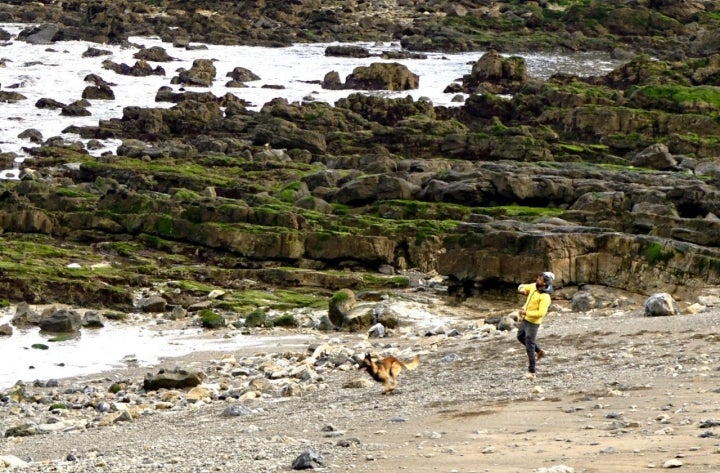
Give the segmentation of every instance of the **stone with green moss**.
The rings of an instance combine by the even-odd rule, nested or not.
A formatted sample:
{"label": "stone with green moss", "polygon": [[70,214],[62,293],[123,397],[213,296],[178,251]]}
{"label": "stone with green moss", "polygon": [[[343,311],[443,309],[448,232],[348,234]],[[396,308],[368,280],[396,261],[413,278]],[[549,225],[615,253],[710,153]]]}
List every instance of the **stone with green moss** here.
{"label": "stone with green moss", "polygon": [[200,311],[199,316],[201,324],[204,328],[214,329],[217,328],[224,327],[226,324],[225,318],[221,315],[212,310],[208,309],[203,309],[205,310]]}
{"label": "stone with green moss", "polygon": [[299,325],[294,315],[290,313],[286,313],[272,319],[273,325],[280,327],[288,327],[293,328]]}
{"label": "stone with green moss", "polygon": [[354,291],[344,288],[334,293],[329,302],[328,313],[330,320],[335,326],[344,327],[348,316],[350,312],[356,305],[356,299]]}
{"label": "stone with green moss", "polygon": [[264,309],[259,308],[254,310],[247,315],[245,319],[245,327],[259,327],[265,325],[267,320],[267,315]]}

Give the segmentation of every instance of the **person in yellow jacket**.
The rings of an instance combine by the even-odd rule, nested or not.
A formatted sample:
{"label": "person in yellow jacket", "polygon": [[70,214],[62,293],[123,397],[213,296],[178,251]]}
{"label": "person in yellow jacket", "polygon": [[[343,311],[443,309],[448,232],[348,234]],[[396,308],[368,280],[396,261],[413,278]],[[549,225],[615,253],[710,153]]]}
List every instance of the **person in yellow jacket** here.
{"label": "person in yellow jacket", "polygon": [[518,285],[518,292],[527,296],[526,302],[519,312],[521,320],[517,335],[517,340],[525,346],[528,358],[528,369],[527,378],[534,379],[536,375],[536,362],[545,356],[545,352],[537,343],[537,334],[543,319],[547,313],[551,303],[552,283],[556,276],[551,272],[543,272],[538,274],[535,283],[523,284]]}

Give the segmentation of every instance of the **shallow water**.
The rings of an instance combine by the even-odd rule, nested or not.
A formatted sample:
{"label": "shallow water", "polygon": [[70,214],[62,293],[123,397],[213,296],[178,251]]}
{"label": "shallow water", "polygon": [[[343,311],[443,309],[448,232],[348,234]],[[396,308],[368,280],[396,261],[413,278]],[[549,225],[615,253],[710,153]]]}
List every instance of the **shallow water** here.
{"label": "shallow water", "polygon": [[[203,352],[229,352],[252,348],[263,350],[277,347],[305,349],[309,338],[307,334],[242,335],[239,331],[221,330],[208,330],[197,327],[189,327],[181,329],[165,329],[154,320],[144,325],[104,321],[105,326],[101,328],[83,328],[77,337],[63,341],[53,342],[49,341],[55,334],[42,333],[37,327],[19,329],[15,326],[13,336],[0,337],[0,389],[8,388],[18,381],[29,382],[39,380],[58,379],[95,373],[128,366],[140,366],[150,368],[165,359]],[[404,324],[421,331],[456,322],[458,318],[448,316],[430,308],[438,299],[422,303],[404,300],[397,300],[389,303],[389,307],[400,316]],[[14,312],[13,307],[0,312],[0,325],[11,322]],[[315,310],[305,315],[318,320],[322,311]],[[45,344],[48,350],[32,348],[32,344]],[[299,309],[297,317],[302,318],[303,309]],[[364,304],[370,309],[377,304]]]}
{"label": "shallow water", "polygon": [[[230,351],[267,345],[269,342],[291,344],[295,341],[299,344],[308,337],[299,335],[260,337],[242,335],[238,332],[229,335],[224,331],[215,336],[200,328],[192,328],[167,330],[107,322],[104,328],[82,329],[78,336],[68,340],[53,342],[49,340],[57,335],[43,333],[36,327],[24,329],[15,328],[12,337],[0,337],[1,360],[0,367],[0,389],[8,388],[18,381],[29,382],[36,380],[56,379],[89,374],[129,366],[140,366],[151,367],[159,363],[162,358],[178,357],[196,352],[217,351]],[[9,323],[11,316],[0,317],[0,324]],[[31,348],[35,344],[44,344],[48,349]]]}

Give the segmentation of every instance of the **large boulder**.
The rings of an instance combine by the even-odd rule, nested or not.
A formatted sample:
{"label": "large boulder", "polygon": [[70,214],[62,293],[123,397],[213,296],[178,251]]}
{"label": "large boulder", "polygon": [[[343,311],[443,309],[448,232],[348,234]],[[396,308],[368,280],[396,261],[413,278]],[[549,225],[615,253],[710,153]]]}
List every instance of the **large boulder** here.
{"label": "large boulder", "polygon": [[670,153],[667,146],[661,143],[657,143],[650,146],[635,155],[632,160],[632,166],[643,167],[658,170],[678,170],[677,162]]}
{"label": "large boulder", "polygon": [[147,391],[153,391],[161,389],[176,389],[191,388],[197,386],[203,382],[206,377],[205,373],[198,371],[194,371],[177,368],[170,370],[160,370],[157,374],[153,375],[148,373],[144,379],[143,388]]}
{"label": "large boulder", "polygon": [[38,324],[42,331],[54,333],[62,333],[75,332],[79,331],[82,326],[82,316],[77,311],[69,309],[58,309],[52,308],[46,313],[44,313]]}
{"label": "large boulder", "polygon": [[158,46],[154,46],[149,48],[144,48],[139,51],[133,55],[134,58],[146,61],[161,62],[170,62],[175,59],[169,55],[163,47]]}
{"label": "large boulder", "polygon": [[226,77],[230,77],[232,80],[240,82],[246,82],[260,80],[261,78],[250,70],[246,68],[242,67],[235,67],[234,69],[226,74]]}
{"label": "large boulder", "polygon": [[205,59],[196,59],[189,70],[180,71],[179,75],[172,80],[172,84],[183,84],[191,86],[208,87],[212,86],[213,81],[216,75],[216,69],[211,60]]}
{"label": "large boulder", "polygon": [[334,45],[326,47],[325,52],[325,56],[339,57],[362,58],[367,58],[371,56],[370,52],[367,48],[360,46]]}
{"label": "large boulder", "polygon": [[474,63],[470,74],[463,77],[463,89],[469,93],[474,93],[479,91],[497,93],[510,93],[515,91],[527,81],[527,67],[524,59],[517,56],[512,56],[508,58],[503,57],[500,53],[494,50],[490,50]]}
{"label": "large boulder", "polygon": [[28,32],[24,32],[26,42],[30,44],[51,44],[55,39],[60,29],[58,25],[52,24],[46,24],[34,28]]}
{"label": "large boulder", "polygon": [[644,315],[649,316],[669,316],[676,315],[680,313],[679,307],[677,303],[669,293],[657,293],[652,295],[645,301],[644,308]]}
{"label": "large boulder", "polygon": [[100,85],[88,86],[83,90],[82,95],[82,99],[95,100],[114,100],[115,96],[113,91],[108,85]]}
{"label": "large boulder", "polygon": [[179,103],[179,104],[163,112],[163,120],[168,126],[172,133],[180,135],[190,135],[207,132],[220,126],[223,119],[223,113],[218,103],[210,102],[201,103],[189,101]]}
{"label": "large boulder", "polygon": [[13,325],[20,327],[25,327],[35,325],[37,325],[42,317],[42,314],[32,309],[27,303],[23,301],[18,304],[15,311],[15,315],[13,316],[12,321]]}
{"label": "large boulder", "polygon": [[355,68],[351,74],[346,77],[344,88],[349,89],[372,90],[404,90],[417,89],[419,86],[419,76],[411,72],[405,65],[398,63],[374,63],[369,66],[360,66]]}
{"label": "large boulder", "polygon": [[321,132],[313,130],[306,130],[289,121],[278,118],[273,118],[255,128],[254,143],[262,145],[269,144],[272,148],[305,149],[313,153],[325,153],[327,150],[327,144],[325,138]]}
{"label": "large boulder", "polygon": [[17,92],[13,91],[0,91],[0,103],[13,103],[28,99],[27,97]]}
{"label": "large boulder", "polygon": [[153,75],[165,76],[165,71],[162,67],[158,66],[154,68],[146,61],[141,59],[135,62],[134,66],[128,66],[127,64],[123,63],[118,64],[110,60],[103,61],[103,68],[111,70],[121,75],[125,75],[135,77],[143,77]]}
{"label": "large boulder", "polygon": [[353,291],[349,289],[341,289],[333,295],[329,302],[328,316],[331,322],[337,327],[343,327],[349,314],[355,306],[357,302]]}
{"label": "large boulder", "polygon": [[336,103],[336,107],[341,109],[350,110],[354,113],[359,114],[367,120],[377,122],[384,125],[393,126],[412,117],[420,116],[427,117],[428,120],[436,118],[435,109],[432,103],[426,100],[420,100],[416,101],[410,96],[399,98],[384,98],[366,94],[358,93],[352,93],[348,97],[340,99]]}
{"label": "large boulder", "polygon": [[167,307],[167,303],[166,299],[161,296],[157,295],[153,295],[142,299],[138,301],[138,307],[142,312],[151,313],[155,313],[164,312]]}

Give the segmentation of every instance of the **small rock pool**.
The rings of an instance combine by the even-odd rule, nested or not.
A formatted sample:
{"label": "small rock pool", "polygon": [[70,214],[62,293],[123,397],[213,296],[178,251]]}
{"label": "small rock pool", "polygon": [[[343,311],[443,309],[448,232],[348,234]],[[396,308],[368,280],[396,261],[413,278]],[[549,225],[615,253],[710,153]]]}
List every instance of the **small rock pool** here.
{"label": "small rock pool", "polygon": [[[0,337],[0,391],[13,386],[17,381],[30,382],[37,380],[57,379],[90,374],[130,366],[147,366],[149,372],[161,359],[183,356],[193,352],[214,351],[228,351],[256,346],[260,347],[269,343],[268,337],[260,337],[223,332],[214,337],[202,328],[166,329],[142,327],[119,323],[107,323],[103,328],[83,328],[77,337],[63,339],[55,334],[42,333],[38,327],[24,328],[13,327],[13,335]],[[276,342],[282,339],[287,343],[297,339],[298,345],[308,337],[300,334],[280,337],[270,337]],[[12,317],[8,315],[0,315],[0,325],[11,322]],[[55,336],[59,341],[51,341]]]}

